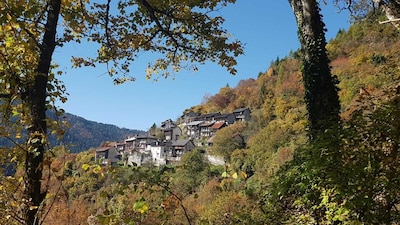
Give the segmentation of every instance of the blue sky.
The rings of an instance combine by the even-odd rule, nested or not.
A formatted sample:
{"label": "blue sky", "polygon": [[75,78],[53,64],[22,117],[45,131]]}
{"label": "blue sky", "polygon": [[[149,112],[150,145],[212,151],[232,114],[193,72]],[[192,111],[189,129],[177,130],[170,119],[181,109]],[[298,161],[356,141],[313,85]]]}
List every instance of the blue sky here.
{"label": "blue sky", "polygon": [[[208,63],[200,67],[197,72],[183,70],[171,78],[160,78],[157,82],[145,79],[145,69],[150,58],[145,54],[134,62],[131,70],[137,81],[115,86],[112,78],[107,75],[105,67],[71,69],[70,55],[89,55],[96,50],[89,45],[83,45],[73,44],[56,50],[54,59],[66,73],[59,78],[66,84],[68,94],[68,101],[60,106],[68,112],[92,121],[116,125],[123,128],[146,130],[155,123],[159,126],[162,121],[169,119],[176,120],[186,108],[200,104],[206,94],[214,95],[227,84],[234,88],[240,80],[257,77],[259,73],[267,70],[271,61],[285,56],[292,50],[299,49],[299,42],[297,36],[297,29],[293,13],[287,0],[238,0],[235,4],[227,6],[219,12],[226,20],[224,26],[234,37],[245,43],[245,54],[238,58],[237,75],[231,75],[224,69],[213,63]],[[349,17],[347,12],[341,12],[328,1],[328,5],[321,5],[325,23],[328,30],[327,36],[328,40],[336,36],[337,31],[342,28],[347,29],[349,25]]]}

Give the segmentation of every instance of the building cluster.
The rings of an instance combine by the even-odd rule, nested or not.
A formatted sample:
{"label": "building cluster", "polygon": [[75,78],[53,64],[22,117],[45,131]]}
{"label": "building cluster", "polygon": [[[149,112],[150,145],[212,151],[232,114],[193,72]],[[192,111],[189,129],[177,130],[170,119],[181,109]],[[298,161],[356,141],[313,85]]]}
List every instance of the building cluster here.
{"label": "building cluster", "polygon": [[206,140],[207,145],[211,147],[213,136],[217,131],[238,121],[246,121],[250,119],[251,111],[247,108],[240,108],[228,114],[214,113],[198,115],[191,111],[180,117],[177,123],[169,119],[161,123],[162,140],[148,134],[130,137],[121,142],[107,142],[98,147],[95,152],[95,160],[105,165],[114,165],[121,162],[127,165],[135,165],[140,166],[144,164],[152,164],[156,166],[175,163],[181,160],[182,155],[186,152],[193,150],[197,146],[205,144],[202,140]]}

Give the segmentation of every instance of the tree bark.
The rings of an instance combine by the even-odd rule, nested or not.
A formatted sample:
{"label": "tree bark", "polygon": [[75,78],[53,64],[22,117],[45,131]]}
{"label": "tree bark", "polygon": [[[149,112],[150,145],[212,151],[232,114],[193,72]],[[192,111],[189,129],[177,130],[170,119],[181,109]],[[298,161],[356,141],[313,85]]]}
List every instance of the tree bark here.
{"label": "tree bark", "polygon": [[378,5],[380,9],[384,12],[386,16],[397,29],[400,29],[400,21],[395,21],[399,19],[400,19],[400,0],[390,0],[386,1],[382,0],[373,0],[374,3]]}
{"label": "tree bark", "polygon": [[290,4],[295,15],[298,27],[298,32],[303,59],[302,75],[305,88],[305,100],[307,105],[309,125],[309,135],[311,140],[315,139],[318,134],[324,133],[326,130],[338,125],[340,119],[339,114],[340,110],[340,106],[338,94],[338,89],[336,86],[336,80],[332,75],[326,48],[325,29],[325,25],[322,20],[319,6],[316,0],[289,0]]}
{"label": "tree bark", "polygon": [[47,9],[47,19],[45,27],[45,32],[43,36],[42,42],[39,47],[40,53],[38,65],[35,71],[33,84],[29,88],[27,97],[25,103],[29,106],[30,112],[31,125],[28,129],[29,138],[27,143],[28,149],[26,153],[25,166],[25,190],[24,188],[25,200],[27,201],[24,218],[25,224],[34,225],[40,224],[38,216],[38,211],[45,197],[46,193],[41,187],[41,182],[43,167],[43,158],[47,143],[46,138],[47,131],[46,116],[46,109],[47,87],[52,57],[56,44],[56,31],[61,5],[61,0],[50,0]]}

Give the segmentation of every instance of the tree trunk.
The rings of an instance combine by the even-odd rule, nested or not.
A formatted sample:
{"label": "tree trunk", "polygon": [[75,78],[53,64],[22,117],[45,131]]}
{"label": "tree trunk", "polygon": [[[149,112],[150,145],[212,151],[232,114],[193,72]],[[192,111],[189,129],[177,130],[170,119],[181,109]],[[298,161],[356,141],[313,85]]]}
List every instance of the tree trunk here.
{"label": "tree trunk", "polygon": [[396,28],[400,29],[400,21],[398,21],[400,18],[400,0],[390,0],[386,1],[382,0],[373,0],[374,3],[378,5],[380,9],[384,12],[386,16],[392,23]]}
{"label": "tree trunk", "polygon": [[323,133],[327,130],[336,127],[340,119],[339,115],[340,109],[340,105],[338,95],[338,89],[336,86],[336,81],[331,74],[330,61],[327,54],[326,48],[325,29],[325,25],[322,20],[319,6],[316,0],[289,0],[297,21],[299,39],[301,44],[301,48],[303,56],[303,64],[302,73],[305,90],[305,100],[307,105],[309,125],[309,136],[311,140],[315,139],[319,134]]}
{"label": "tree trunk", "polygon": [[39,46],[40,50],[40,56],[37,68],[35,69],[34,82],[29,88],[27,97],[25,103],[29,106],[30,112],[31,125],[28,129],[29,138],[27,143],[28,149],[26,153],[25,166],[25,190],[24,188],[25,199],[28,203],[25,212],[24,219],[25,224],[34,225],[39,224],[38,211],[45,197],[46,193],[41,187],[41,182],[43,167],[43,158],[47,143],[46,138],[47,131],[46,116],[46,103],[48,78],[52,57],[56,44],[56,30],[61,4],[61,0],[50,0],[47,9],[47,21],[45,27],[45,31],[41,45]]}

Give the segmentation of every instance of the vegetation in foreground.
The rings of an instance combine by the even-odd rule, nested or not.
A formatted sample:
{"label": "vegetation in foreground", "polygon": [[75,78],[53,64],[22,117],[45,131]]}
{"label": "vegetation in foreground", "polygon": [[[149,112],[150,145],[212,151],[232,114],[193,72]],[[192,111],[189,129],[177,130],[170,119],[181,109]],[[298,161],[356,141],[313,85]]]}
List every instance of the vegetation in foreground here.
{"label": "vegetation in foreground", "polygon": [[[44,219],[42,224],[361,224],[399,224],[400,219],[399,136],[400,129],[399,112],[400,93],[399,78],[399,32],[390,25],[379,25],[375,20],[354,24],[348,31],[340,31],[335,39],[327,44],[333,74],[338,76],[340,90],[339,95],[343,107],[340,123],[336,130],[328,130],[310,143],[307,139],[306,122],[306,109],[301,82],[301,51],[292,52],[288,57],[272,62],[267,72],[259,74],[258,78],[241,81],[235,88],[223,87],[217,95],[207,97],[203,104],[191,108],[196,112],[208,112],[229,110],[242,107],[250,107],[253,111],[253,121],[238,125],[238,129],[224,129],[216,135],[216,144],[209,151],[227,158],[226,167],[211,166],[205,160],[201,148],[186,154],[179,165],[160,167],[102,167],[95,162],[92,149],[75,155],[60,147],[55,147],[44,156],[43,166],[42,187],[49,190],[44,198],[46,204],[29,206],[29,210],[36,210]],[[22,171],[18,170],[14,177],[2,177],[0,189],[0,224],[15,224],[22,223],[27,202],[21,202],[24,194],[20,188],[23,184]],[[226,142],[238,130],[246,139],[248,145],[238,148]],[[19,161],[23,156],[14,154],[9,149],[2,149],[4,163]]]}
{"label": "vegetation in foreground", "polygon": [[[57,147],[48,153],[44,166],[43,184],[51,188],[46,197],[46,203],[39,211],[47,214],[43,224],[256,224],[399,224],[400,190],[400,159],[399,152],[400,116],[399,53],[398,31],[389,26],[366,22],[353,25],[348,31],[340,31],[335,39],[331,40],[327,46],[332,63],[332,72],[338,76],[340,90],[339,94],[343,107],[341,126],[337,132],[340,136],[340,143],[333,143],[329,131],[311,144],[307,143],[306,122],[306,109],[303,98],[303,88],[300,84],[301,76],[298,52],[292,52],[285,58],[272,62],[267,72],[258,74],[257,79],[242,80],[235,88],[223,87],[217,95],[207,97],[202,105],[192,106],[192,110],[203,113],[228,110],[240,107],[251,107],[253,119],[246,124],[236,125],[237,129],[226,128],[217,133],[215,145],[209,151],[225,157],[228,161],[226,166],[212,166],[205,161],[202,148],[184,155],[181,164],[161,167],[102,167],[94,162],[93,149],[77,154],[71,154],[62,147]],[[17,221],[21,208],[17,200],[22,193],[16,191],[21,183],[19,172],[13,177],[3,177],[0,191],[2,222]],[[247,146],[238,149],[226,142],[238,130],[246,139]]]}

